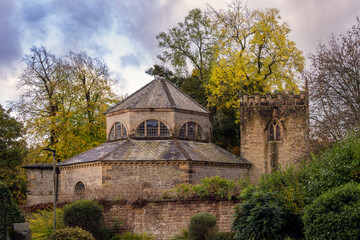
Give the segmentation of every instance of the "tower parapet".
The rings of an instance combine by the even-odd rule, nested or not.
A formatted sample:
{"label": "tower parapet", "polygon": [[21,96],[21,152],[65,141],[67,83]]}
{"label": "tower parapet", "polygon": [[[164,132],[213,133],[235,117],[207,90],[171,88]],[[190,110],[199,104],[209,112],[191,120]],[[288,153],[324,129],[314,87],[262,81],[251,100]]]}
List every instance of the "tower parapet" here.
{"label": "tower parapet", "polygon": [[241,106],[245,108],[249,107],[258,106],[279,106],[283,105],[298,106],[306,106],[307,104],[307,97],[306,92],[302,91],[301,90],[300,94],[294,94],[290,93],[288,94],[282,93],[272,94],[268,93],[264,95],[258,94],[249,95],[244,93],[241,99]]}

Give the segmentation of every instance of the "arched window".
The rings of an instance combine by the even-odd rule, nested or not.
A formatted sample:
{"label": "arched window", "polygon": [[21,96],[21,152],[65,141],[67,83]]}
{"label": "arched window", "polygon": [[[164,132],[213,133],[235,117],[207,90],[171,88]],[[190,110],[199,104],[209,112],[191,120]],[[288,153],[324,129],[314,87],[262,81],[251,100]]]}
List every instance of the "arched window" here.
{"label": "arched window", "polygon": [[268,130],[268,141],[281,141],[282,135],[281,130],[281,126],[279,121],[275,119],[274,119],[269,123]]}
{"label": "arched window", "polygon": [[84,186],[83,182],[79,181],[81,182],[79,182],[75,185],[74,194],[75,192],[75,197],[79,198],[81,199],[85,197],[85,184]]}
{"label": "arched window", "polygon": [[116,122],[112,127],[109,134],[109,140],[115,140],[122,139],[127,137],[127,131],[123,123],[119,122]]}
{"label": "arched window", "polygon": [[150,120],[147,120],[143,122],[137,127],[135,136],[138,137],[169,137],[170,135],[170,133],[168,129],[165,124],[158,120],[152,120],[154,119]]}
{"label": "arched window", "polygon": [[179,138],[195,139],[200,140],[204,140],[205,138],[204,132],[203,131],[201,127],[197,123],[193,122],[186,122],[181,128],[179,134]]}

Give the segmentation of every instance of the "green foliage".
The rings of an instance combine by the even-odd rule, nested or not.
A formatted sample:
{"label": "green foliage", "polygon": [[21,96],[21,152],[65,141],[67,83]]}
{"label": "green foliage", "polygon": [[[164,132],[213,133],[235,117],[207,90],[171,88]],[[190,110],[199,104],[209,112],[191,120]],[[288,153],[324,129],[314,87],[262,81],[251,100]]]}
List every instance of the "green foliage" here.
{"label": "green foliage", "polygon": [[313,203],[305,207],[303,219],[306,231],[305,230],[306,239],[360,239],[360,184],[352,182],[330,190],[315,199]]}
{"label": "green foliage", "polygon": [[121,234],[117,234],[109,240],[155,240],[155,237],[150,234],[143,233],[139,234],[132,233],[128,232]]}
{"label": "green foliage", "polygon": [[0,104],[0,181],[6,184],[10,191],[12,198],[15,202],[19,204],[24,202],[26,191],[26,183],[24,171],[20,167],[21,163],[26,151],[25,143],[22,137],[23,135],[23,127],[21,123],[14,118],[10,116],[11,110],[5,110]]}
{"label": "green foliage", "polygon": [[79,227],[89,232],[97,238],[100,238],[101,233],[100,232],[101,222],[103,218],[102,208],[97,202],[90,200],[80,200],[69,204],[64,207],[64,211],[63,220],[65,225],[71,227]]}
{"label": "green foliage", "polygon": [[238,198],[242,189],[249,184],[246,180],[238,179],[240,180],[230,179],[232,180],[221,178],[218,176],[210,178],[205,178],[201,180],[201,184],[194,185],[190,184],[179,184],[174,188],[170,190],[164,192],[163,197],[166,199],[172,198],[181,199],[201,199],[226,200],[230,200]]}
{"label": "green foliage", "polygon": [[0,182],[0,235],[0,239],[5,239],[6,237],[7,228],[12,227],[13,222],[14,223],[21,223],[25,221],[25,220],[17,206],[12,199],[11,196],[10,192],[6,185]]}
{"label": "green foliage", "polygon": [[56,56],[43,47],[33,47],[29,55],[23,56],[26,67],[22,74],[18,85],[22,91],[19,101],[13,102],[13,106],[25,124],[27,134],[31,140],[31,148],[27,156],[28,163],[49,162],[53,161],[49,153],[44,152],[42,148],[49,147],[56,150],[57,158],[63,160],[85,151],[104,142],[106,138],[105,117],[102,113],[110,106],[119,100],[111,87],[116,82],[112,79],[108,68],[105,63],[84,53],[76,53],[70,52],[64,56]]}
{"label": "green foliage", "polygon": [[346,139],[337,143],[329,149],[322,153],[311,158],[303,170],[305,179],[304,180],[305,189],[308,197],[308,202],[312,201],[323,193],[332,188],[337,187],[352,181],[360,182],[360,137],[356,135],[352,135]]}
{"label": "green foliage", "polygon": [[60,229],[58,230],[54,233],[47,239],[51,240],[95,240],[95,238],[88,232],[78,227],[73,228],[69,227],[65,227],[67,228]]}
{"label": "green foliage", "polygon": [[230,232],[218,232],[217,234],[216,232],[215,239],[218,240],[233,240],[234,236],[234,233]]}
{"label": "green foliage", "polygon": [[283,219],[284,211],[279,201],[275,195],[269,192],[258,191],[251,194],[250,198],[243,203],[235,207],[235,213],[234,220],[232,226],[232,230],[235,234],[233,239],[281,239],[285,236],[282,235],[282,230],[285,224]]}
{"label": "green foliage", "polygon": [[[28,219],[33,240],[47,240],[54,232],[54,213],[52,209],[47,209],[45,210],[41,210],[36,213],[32,214]],[[63,217],[63,210],[57,207],[56,212],[56,229],[60,229],[64,228]]]}
{"label": "green foliage", "polygon": [[200,213],[192,216],[190,221],[189,228],[189,234],[188,238],[191,240],[215,240],[216,226],[216,218],[212,214],[206,213]]}
{"label": "green foliage", "polygon": [[253,94],[256,91],[262,92],[271,90],[277,88],[280,90],[298,90],[298,84],[297,77],[301,72],[304,66],[304,58],[301,51],[297,48],[295,43],[289,38],[290,30],[288,24],[282,23],[279,9],[271,8],[251,10],[239,0],[233,0],[227,9],[218,11],[213,9],[211,21],[215,29],[215,33],[217,41],[215,52],[215,58],[210,79],[207,86],[209,104],[218,108],[231,108],[237,112],[237,120],[240,116],[239,107],[240,102],[239,95],[242,92]]}
{"label": "green foliage", "polygon": [[184,229],[183,229],[181,233],[181,234],[176,235],[172,238],[170,239],[173,240],[188,240],[189,236],[189,234],[188,230]]}

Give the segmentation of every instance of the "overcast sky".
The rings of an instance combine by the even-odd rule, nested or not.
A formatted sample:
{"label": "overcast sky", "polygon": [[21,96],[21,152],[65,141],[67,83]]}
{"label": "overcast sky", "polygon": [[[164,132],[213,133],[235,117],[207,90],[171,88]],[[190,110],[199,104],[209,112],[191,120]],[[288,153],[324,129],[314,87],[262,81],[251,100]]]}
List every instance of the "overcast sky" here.
{"label": "overcast sky", "polygon": [[[6,105],[6,101],[17,99],[19,92],[16,88],[17,80],[24,67],[22,60],[23,56],[29,53],[32,46],[45,46],[47,50],[59,56],[66,54],[70,49],[74,52],[86,51],[90,56],[99,58],[107,64],[112,72],[114,77],[119,80],[116,90],[121,95],[133,92],[152,79],[143,72],[157,62],[156,55],[160,53],[155,36],[159,33],[168,29],[184,19],[190,10],[194,8],[206,9],[206,3],[217,9],[225,8],[231,0],[82,0],[0,0],[0,104]],[[251,9],[258,8],[275,7],[279,9],[283,21],[288,22],[292,30],[291,37],[297,44],[298,48],[306,54],[316,51],[319,42],[326,42],[331,33],[342,34],[356,23],[356,17],[360,15],[360,0],[248,0],[247,4]]]}

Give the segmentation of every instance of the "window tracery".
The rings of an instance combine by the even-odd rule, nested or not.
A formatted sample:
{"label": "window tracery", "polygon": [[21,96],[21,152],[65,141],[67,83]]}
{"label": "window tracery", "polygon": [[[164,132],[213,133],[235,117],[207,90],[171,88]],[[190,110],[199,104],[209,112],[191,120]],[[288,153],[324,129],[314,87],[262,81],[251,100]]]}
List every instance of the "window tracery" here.
{"label": "window tracery", "polygon": [[197,123],[193,122],[186,122],[181,128],[179,133],[179,137],[182,138],[195,139],[200,140],[204,140],[205,136],[203,131],[201,127]]}
{"label": "window tracery", "polygon": [[166,125],[161,122],[162,121],[152,119],[151,120],[147,120],[143,122],[137,127],[135,136],[138,137],[168,137],[170,136],[170,132]]}
{"label": "window tracery", "polygon": [[127,131],[124,124],[120,122],[116,122],[112,127],[109,134],[109,141],[116,140],[122,139],[127,137]]}
{"label": "window tracery", "polygon": [[275,119],[274,119],[269,123],[268,130],[268,141],[281,141],[282,137],[282,130],[281,125],[279,121]]}

